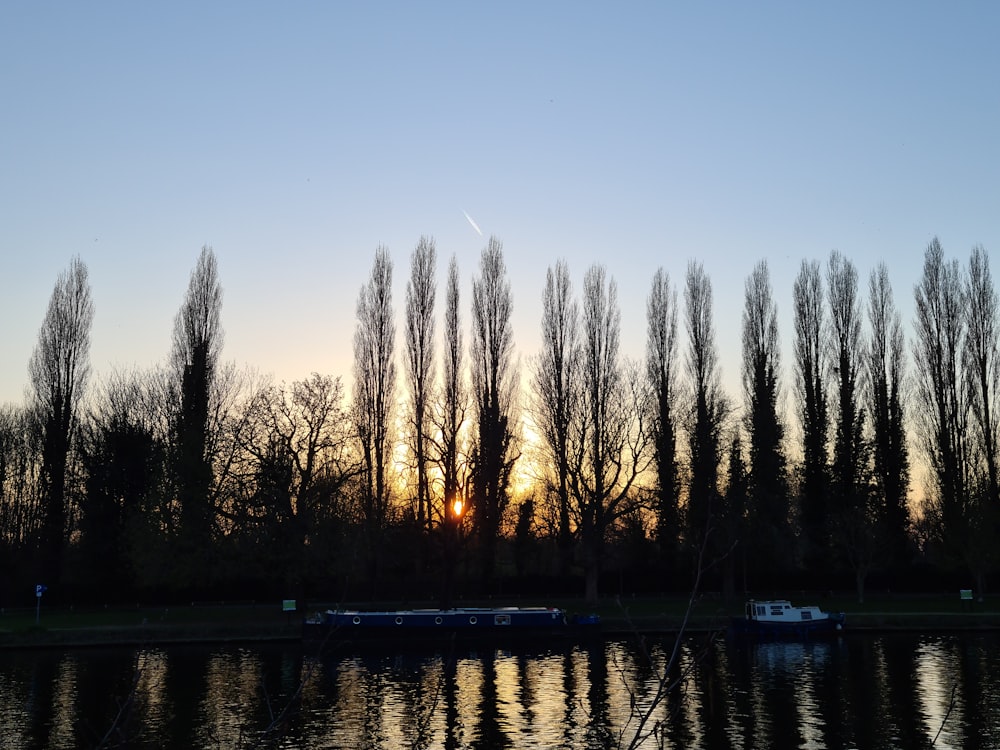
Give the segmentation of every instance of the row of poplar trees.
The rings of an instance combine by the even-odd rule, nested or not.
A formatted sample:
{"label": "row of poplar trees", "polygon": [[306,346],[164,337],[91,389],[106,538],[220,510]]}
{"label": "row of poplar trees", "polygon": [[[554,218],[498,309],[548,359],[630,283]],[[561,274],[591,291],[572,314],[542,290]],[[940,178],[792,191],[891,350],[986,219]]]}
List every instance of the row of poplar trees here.
{"label": "row of poplar trees", "polygon": [[89,338],[94,312],[86,266],[78,257],[58,279],[29,364],[29,402],[0,410],[0,557],[10,589],[41,580],[95,597],[154,592],[377,596],[399,591],[450,600],[457,570],[482,593],[509,574],[582,578],[587,599],[597,600],[602,570],[627,568],[659,589],[684,588],[699,570],[725,592],[786,586],[808,573],[814,581],[853,580],[860,598],[870,571],[903,581],[913,563],[971,574],[981,591],[996,565],[1000,523],[997,457],[1000,366],[998,303],[985,250],[975,247],[966,265],[946,258],[936,238],[926,249],[908,345],[884,264],[871,271],[864,300],[855,266],[835,250],[824,264],[804,260],[793,286],[791,386],[782,384],[777,307],[765,261],[746,278],[742,325],[742,395],[736,400],[724,391],[715,335],[711,281],[699,262],[687,264],[682,303],[666,271],[655,272],[647,300],[647,352],[641,361],[622,356],[617,286],[601,264],[586,269],[579,297],[563,260],[548,269],[544,285],[540,348],[523,368],[515,358],[511,290],[500,241],[491,237],[472,279],[468,325],[463,318],[459,269],[453,256],[447,268],[443,312],[438,320],[434,240],[422,237],[412,256],[404,301],[402,347],[398,347],[390,254],[381,246],[358,298],[350,395],[339,378],[319,375],[281,385],[222,361],[222,289],[213,250],[203,247],[176,320],[168,363],[149,372],[115,372],[88,390]]}

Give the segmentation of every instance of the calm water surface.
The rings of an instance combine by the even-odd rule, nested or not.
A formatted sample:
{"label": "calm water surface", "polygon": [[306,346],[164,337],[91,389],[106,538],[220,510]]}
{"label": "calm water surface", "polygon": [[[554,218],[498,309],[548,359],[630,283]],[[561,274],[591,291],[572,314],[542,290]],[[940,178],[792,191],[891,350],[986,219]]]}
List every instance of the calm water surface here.
{"label": "calm water surface", "polygon": [[[645,648],[628,639],[559,648],[479,649],[443,648],[403,653],[333,649],[319,655],[295,645],[0,652],[0,748],[68,748],[105,746],[199,748],[279,747],[288,748],[608,748],[626,746],[639,731],[648,734],[640,747],[703,748],[1000,748],[1000,636],[968,635],[850,635],[826,642],[745,644],[690,638],[681,643],[675,663],[667,670],[672,642],[656,642]],[[657,702],[662,676],[678,686]]]}

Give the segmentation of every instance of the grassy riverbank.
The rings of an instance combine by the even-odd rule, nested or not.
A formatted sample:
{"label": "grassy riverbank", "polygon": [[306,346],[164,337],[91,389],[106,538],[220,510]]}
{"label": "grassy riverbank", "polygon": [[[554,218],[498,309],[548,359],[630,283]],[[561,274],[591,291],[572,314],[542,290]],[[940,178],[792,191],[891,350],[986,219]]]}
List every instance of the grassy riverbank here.
{"label": "grassy riverbank", "polygon": [[[303,612],[283,613],[280,602],[246,604],[205,603],[182,606],[151,606],[55,609],[42,608],[37,625],[35,609],[7,609],[0,611],[0,648],[99,645],[135,645],[159,643],[231,642],[263,640],[294,640],[300,638]],[[785,594],[796,604],[818,604],[823,610],[847,612],[847,631],[907,630],[1000,629],[1000,598],[986,598],[983,602],[962,602],[957,592],[950,594],[874,596],[861,605],[847,595]],[[679,597],[621,599],[605,599],[595,608],[576,598],[543,601],[465,602],[468,606],[510,605],[559,607],[570,613],[599,613],[604,632],[612,634],[677,632],[684,619],[688,600]],[[726,600],[709,594],[698,599],[687,624],[693,632],[725,628],[731,618],[743,612],[743,599]],[[349,605],[361,609],[383,609],[433,607],[429,602],[387,602],[374,606],[358,603]],[[310,607],[311,612],[335,605],[318,602]]]}

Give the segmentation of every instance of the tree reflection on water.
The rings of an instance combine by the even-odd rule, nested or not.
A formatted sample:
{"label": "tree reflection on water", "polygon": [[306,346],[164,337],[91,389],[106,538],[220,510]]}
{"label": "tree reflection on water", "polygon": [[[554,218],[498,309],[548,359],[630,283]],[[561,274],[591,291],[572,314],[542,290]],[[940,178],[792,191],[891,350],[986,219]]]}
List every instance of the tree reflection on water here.
{"label": "tree reflection on water", "polygon": [[[647,651],[624,639],[554,649],[533,645],[513,650],[490,648],[395,652],[333,650],[317,657],[294,645],[17,652],[0,652],[0,720],[4,728],[2,748],[94,748],[116,720],[130,747],[238,748],[256,746],[354,748],[500,748],[544,747],[603,748],[626,746],[635,734],[637,716],[648,710],[654,731],[642,747],[700,748],[835,747],[900,748],[1000,748],[1000,680],[992,667],[1000,656],[1000,637],[971,635],[848,635],[828,642],[716,643],[701,657],[697,639],[685,639],[670,677],[685,678],[665,702],[655,702],[658,676],[665,667],[672,644],[653,644]],[[117,719],[133,683],[136,687],[122,719]],[[260,734],[274,723],[274,735]],[[279,714],[288,705],[287,722]]]}

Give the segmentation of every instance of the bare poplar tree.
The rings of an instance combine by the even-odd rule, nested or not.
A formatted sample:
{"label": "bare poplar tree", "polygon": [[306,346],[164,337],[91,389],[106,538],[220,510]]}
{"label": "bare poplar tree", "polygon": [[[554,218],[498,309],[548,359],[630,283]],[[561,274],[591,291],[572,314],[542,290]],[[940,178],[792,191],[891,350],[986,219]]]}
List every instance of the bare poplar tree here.
{"label": "bare poplar tree", "polygon": [[745,426],[749,440],[748,512],[750,553],[748,557],[770,572],[787,565],[787,555],[783,553],[791,543],[786,461],[783,447],[784,427],[778,413],[780,353],[779,348],[777,306],[773,298],[769,271],[766,261],[760,261],[745,282],[745,300],[742,337],[743,357],[743,385],[745,405]]}
{"label": "bare poplar tree", "polygon": [[451,604],[458,540],[458,524],[464,512],[466,503],[463,468],[461,457],[461,443],[467,408],[465,387],[463,381],[463,344],[460,320],[460,291],[457,261],[454,254],[449,262],[444,317],[444,337],[441,388],[441,396],[435,416],[438,438],[433,445],[436,451],[435,461],[440,472],[443,486],[443,506],[440,510],[442,551],[444,559],[444,576],[441,607],[447,609]]}
{"label": "bare poplar tree", "polygon": [[392,264],[387,248],[378,246],[369,280],[361,289],[357,304],[357,325],[354,338],[354,370],[353,415],[361,449],[362,467],[361,508],[368,536],[370,573],[374,577],[377,571],[377,537],[386,524],[389,505],[388,472],[392,458],[391,428],[396,386],[394,313],[392,305]]}
{"label": "bare poplar tree", "polygon": [[955,558],[962,559],[969,548],[967,529],[967,493],[969,481],[967,446],[968,407],[963,394],[961,361],[966,329],[966,301],[958,261],[946,262],[940,242],[935,237],[925,251],[923,275],[914,292],[916,308],[914,355],[915,364],[918,432],[930,467],[934,496],[930,499],[933,511],[938,515],[945,547]]}
{"label": "bare poplar tree", "polygon": [[656,497],[655,501],[656,535],[664,560],[669,564],[675,562],[680,532],[680,481],[677,451],[677,438],[679,411],[677,401],[678,395],[677,329],[678,307],[676,289],[671,287],[669,275],[661,268],[655,272],[647,303],[647,345],[646,368],[651,395],[652,417],[650,427],[653,439],[654,463],[656,470]]}
{"label": "bare poplar tree", "polygon": [[830,376],[836,404],[834,448],[832,471],[835,502],[831,504],[832,541],[854,571],[859,602],[863,601],[865,580],[879,549],[869,497],[869,466],[864,435],[864,413],[860,403],[860,380],[864,358],[861,330],[862,315],[858,292],[857,272],[853,264],[834,249],[830,256],[827,268],[828,298],[830,309]]}
{"label": "bare poplar tree", "polygon": [[215,255],[210,247],[204,245],[192,274],[184,302],[175,319],[171,360],[174,392],[176,400],[174,469],[180,507],[180,528],[185,564],[179,566],[178,573],[190,583],[201,576],[211,553],[215,515],[210,495],[212,480],[212,466],[209,454],[209,429],[211,396],[218,374],[218,360],[222,344],[221,316],[222,294]]}
{"label": "bare poplar tree", "polygon": [[569,475],[569,430],[574,411],[574,385],[577,380],[578,312],[572,293],[572,286],[567,262],[561,260],[548,269],[543,293],[542,346],[534,367],[533,378],[535,405],[535,418],[547,457],[555,471],[554,484],[552,488],[558,517],[557,540],[560,551],[560,563],[563,573],[567,572],[572,556],[573,532],[570,520]]}
{"label": "bare poplar tree", "polygon": [[816,568],[826,564],[828,547],[829,522],[828,495],[828,407],[823,375],[826,361],[823,348],[824,318],[823,291],[819,263],[815,261],[803,261],[793,288],[794,341],[797,388],[803,434],[803,462],[801,484],[800,510],[807,567]]}
{"label": "bare poplar tree", "polygon": [[903,397],[905,373],[905,347],[900,315],[894,304],[887,266],[883,262],[872,271],[869,282],[869,322],[871,331],[867,354],[868,407],[872,416],[872,457],[876,503],[876,517],[883,530],[887,562],[892,566],[901,566],[907,562],[907,549],[909,514],[907,502],[909,481],[909,465]]}
{"label": "bare poplar tree", "polygon": [[460,295],[459,272],[456,258],[452,256],[448,269],[444,322],[444,337],[442,372],[442,391],[437,418],[438,439],[436,462],[442,476],[444,504],[441,516],[446,520],[455,520],[456,501],[464,502],[464,490],[460,460],[462,431],[466,416],[466,394],[463,379],[463,341],[460,318]]}
{"label": "bare poplar tree", "polygon": [[833,472],[834,483],[840,501],[845,506],[834,511],[852,511],[864,505],[865,470],[863,429],[864,413],[859,404],[859,381],[863,357],[861,330],[862,315],[858,295],[858,277],[854,265],[835,250],[830,255],[827,272],[830,319],[831,372],[836,394],[836,409]]}
{"label": "bare poplar tree", "polygon": [[617,300],[617,287],[613,280],[607,280],[604,266],[594,265],[585,273],[582,310],[581,351],[579,361],[580,401],[572,434],[571,493],[574,501],[582,547],[587,602],[596,603],[605,538],[612,525],[633,507],[632,488],[637,477],[647,466],[645,435],[641,422],[643,384],[637,373],[626,372],[620,360],[620,312]]}
{"label": "bare poplar tree", "polygon": [[699,549],[713,517],[720,515],[718,481],[722,447],[721,442],[727,406],[721,386],[713,320],[711,282],[700,263],[690,262],[687,270],[685,295],[688,341],[687,371],[692,394],[692,410],[688,422],[688,436],[691,466],[691,474],[687,512],[688,542],[692,549]]}
{"label": "bare poplar tree", "polygon": [[410,443],[417,480],[417,522],[423,528],[429,528],[431,521],[431,500],[429,472],[430,402],[433,387],[434,323],[436,255],[434,240],[422,236],[411,257],[411,274],[406,291],[406,367],[410,390]]}
{"label": "bare poplar tree", "polygon": [[42,531],[43,572],[49,582],[58,582],[62,572],[64,546],[67,540],[69,512],[67,493],[68,464],[79,422],[79,412],[89,374],[90,335],[94,314],[87,267],[78,256],[71,260],[69,268],[58,277],[39,334],[39,340],[29,362],[30,399],[40,429],[42,454],[41,477],[43,518]]}
{"label": "bare poplar tree", "polygon": [[997,295],[990,272],[988,255],[982,246],[975,246],[971,253],[968,269],[968,324],[964,353],[965,381],[975,439],[975,452],[981,459],[977,468],[982,478],[977,482],[984,488],[983,494],[994,512],[1000,512],[1000,480],[998,474],[1000,435],[1000,315]]}
{"label": "bare poplar tree", "polygon": [[473,280],[472,319],[472,384],[477,432],[472,458],[473,489],[472,508],[481,544],[483,576],[488,580],[492,578],[497,540],[503,515],[508,503],[510,478],[516,458],[512,422],[516,381],[513,359],[513,336],[511,323],[512,297],[500,241],[492,236],[480,259],[480,275]]}

